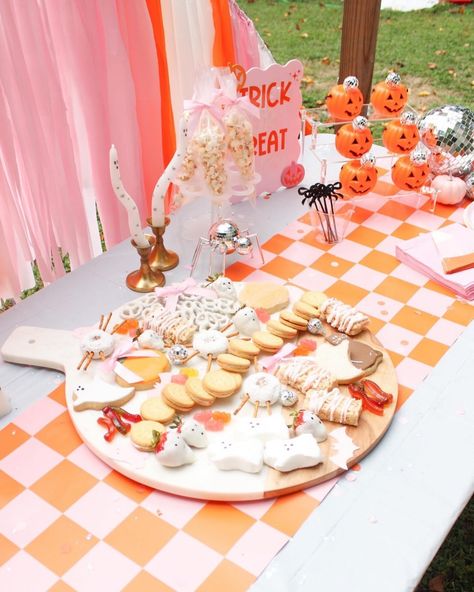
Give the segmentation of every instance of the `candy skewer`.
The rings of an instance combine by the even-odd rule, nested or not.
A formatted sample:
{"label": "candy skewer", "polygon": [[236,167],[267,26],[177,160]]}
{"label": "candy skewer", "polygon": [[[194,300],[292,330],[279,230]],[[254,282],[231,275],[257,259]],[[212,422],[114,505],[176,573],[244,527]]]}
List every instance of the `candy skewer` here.
{"label": "candy skewer", "polygon": [[239,412],[243,407],[249,400],[250,398],[248,394],[245,394],[241,401],[241,402],[237,409],[234,410],[233,413],[235,415],[239,413]]}
{"label": "candy skewer", "polygon": [[254,412],[253,417],[257,417],[259,408],[259,401],[256,401],[255,404],[254,408]]}

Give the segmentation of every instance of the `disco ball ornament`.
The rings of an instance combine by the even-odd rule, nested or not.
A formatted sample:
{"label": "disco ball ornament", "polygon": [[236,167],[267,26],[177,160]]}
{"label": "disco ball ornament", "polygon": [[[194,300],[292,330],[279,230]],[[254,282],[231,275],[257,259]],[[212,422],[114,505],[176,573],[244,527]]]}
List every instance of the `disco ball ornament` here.
{"label": "disco ball ornament", "polygon": [[472,200],[474,200],[474,172],[472,172],[464,179],[467,187],[466,196]]}
{"label": "disco ball ornament", "polygon": [[209,238],[211,245],[215,246],[222,254],[226,253],[227,254],[234,252],[235,248],[234,241],[239,235],[239,230],[236,224],[230,220],[220,220],[212,225],[209,230]]}
{"label": "disco ball ornament", "polygon": [[173,365],[182,365],[187,359],[189,355],[188,349],[184,346],[180,344],[176,344],[169,349],[168,353],[168,357]]}
{"label": "disco ball ornament", "polygon": [[244,256],[251,253],[253,246],[251,239],[247,236],[239,236],[234,239],[234,245],[236,250],[238,254]]}
{"label": "disco ball ornament", "polygon": [[286,407],[290,407],[295,405],[298,401],[298,395],[294,392],[290,390],[286,389],[282,389],[280,392],[280,397],[279,399],[282,406]]}
{"label": "disco ball ornament", "polygon": [[474,112],[468,108],[456,105],[446,105],[431,110],[419,120],[418,127],[421,141],[430,150],[429,165],[434,174],[445,174],[460,175],[474,159]]}
{"label": "disco ball ornament", "polygon": [[315,335],[320,334],[324,335],[325,334],[325,330],[322,323],[320,319],[316,318],[312,318],[308,320],[307,328],[308,332]]}

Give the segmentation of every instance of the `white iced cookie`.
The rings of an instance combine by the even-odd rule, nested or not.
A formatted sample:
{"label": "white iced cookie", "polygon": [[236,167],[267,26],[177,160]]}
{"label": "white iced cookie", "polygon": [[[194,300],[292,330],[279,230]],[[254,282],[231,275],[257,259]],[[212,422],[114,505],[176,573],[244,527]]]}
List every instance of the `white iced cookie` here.
{"label": "white iced cookie", "polygon": [[303,434],[292,439],[286,440],[274,440],[266,443],[264,451],[264,462],[269,466],[281,472],[288,472],[293,470],[315,466],[323,461],[323,457],[316,441],[311,434]]}
{"label": "white iced cookie", "polygon": [[114,336],[104,331],[97,329],[88,333],[81,339],[80,348],[82,353],[93,353],[94,360],[100,357],[107,357],[114,351],[115,340]]}
{"label": "white iced cookie", "polygon": [[243,384],[243,390],[249,397],[252,403],[258,403],[261,405],[268,403],[272,405],[279,400],[280,389],[281,385],[278,379],[273,375],[263,372],[258,372],[246,378]]}
{"label": "white iced cookie", "polygon": [[200,331],[194,334],[193,341],[193,348],[198,351],[200,356],[207,358],[210,354],[214,358],[216,358],[218,354],[223,353],[228,349],[228,339],[220,332],[216,330],[210,329],[208,330]]}
{"label": "white iced cookie", "polygon": [[250,473],[257,473],[262,469],[263,463],[263,443],[256,439],[250,439],[243,441],[220,440],[210,445],[208,449],[209,459],[221,470],[238,470]]}
{"label": "white iced cookie", "polygon": [[223,276],[221,276],[212,283],[210,287],[215,291],[220,298],[225,298],[233,301],[237,300],[237,294],[233,283],[230,279]]}
{"label": "white iced cookie", "polygon": [[318,443],[325,441],[328,436],[326,428],[320,418],[314,413],[308,410],[300,410],[297,414],[293,426],[296,436],[299,436],[303,434],[310,434],[315,438]]}
{"label": "white iced cookie", "polygon": [[181,425],[180,432],[186,443],[190,446],[198,448],[205,448],[208,444],[208,440],[206,432],[202,425],[197,422],[193,420],[187,420]]}
{"label": "white iced cookie", "polygon": [[142,332],[137,339],[137,342],[140,348],[147,349],[164,350],[164,343],[162,338],[156,331],[149,329]]}
{"label": "white iced cookie", "polygon": [[183,436],[176,430],[167,430],[161,437],[158,445],[156,449],[156,455],[157,459],[163,466],[170,467],[177,467],[194,462],[195,456],[191,449],[185,441]]}
{"label": "white iced cookie", "polygon": [[243,335],[250,337],[257,331],[260,331],[261,327],[255,311],[253,308],[245,306],[236,313],[233,318],[233,322],[236,329]]}
{"label": "white iced cookie", "polygon": [[244,440],[256,438],[264,443],[270,440],[285,439],[289,439],[289,430],[282,415],[278,413],[267,416],[263,416],[258,418],[238,417],[233,421],[234,425],[235,433],[236,438]]}

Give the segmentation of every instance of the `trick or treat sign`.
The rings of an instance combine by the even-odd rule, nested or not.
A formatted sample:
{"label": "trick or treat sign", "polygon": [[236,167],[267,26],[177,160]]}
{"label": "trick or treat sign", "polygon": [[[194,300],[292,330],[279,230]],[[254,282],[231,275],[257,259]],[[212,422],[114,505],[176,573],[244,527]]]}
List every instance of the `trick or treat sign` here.
{"label": "trick or treat sign", "polygon": [[302,104],[300,84],[303,74],[303,66],[299,60],[291,60],[285,65],[274,64],[265,69],[255,67],[248,70],[244,82],[241,82],[240,94],[247,97],[250,102],[259,109],[259,117],[249,116],[253,126],[255,163],[256,172],[263,178],[257,186],[257,195],[275,190],[286,184],[284,176],[294,174],[295,166],[300,154],[299,135],[301,131],[300,109]]}

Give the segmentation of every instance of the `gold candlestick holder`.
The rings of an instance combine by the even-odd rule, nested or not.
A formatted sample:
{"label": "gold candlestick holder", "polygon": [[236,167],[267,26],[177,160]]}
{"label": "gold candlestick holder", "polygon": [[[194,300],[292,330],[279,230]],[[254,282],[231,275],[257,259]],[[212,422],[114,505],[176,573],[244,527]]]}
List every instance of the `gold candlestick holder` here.
{"label": "gold candlestick holder", "polygon": [[170,221],[170,217],[165,217],[165,226],[153,226],[151,217],[147,219],[147,222],[150,226],[156,240],[155,245],[151,252],[149,260],[150,265],[153,270],[168,271],[175,268],[179,262],[179,257],[177,253],[167,250],[164,245],[163,236]]}
{"label": "gold candlestick holder", "polygon": [[128,274],[126,280],[126,284],[128,288],[134,291],[143,293],[152,292],[156,287],[160,287],[164,285],[166,280],[164,274],[157,269],[152,269],[149,262],[150,255],[155,244],[155,237],[151,235],[145,235],[150,245],[147,247],[138,247],[134,240],[131,241],[132,246],[136,249],[140,257],[140,268]]}

